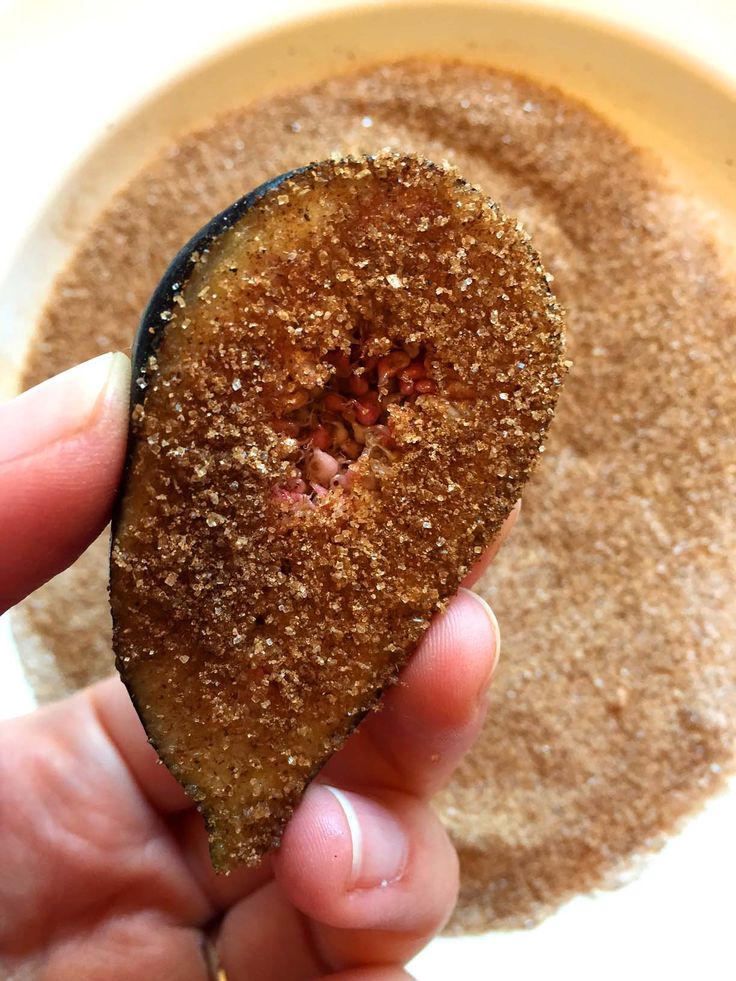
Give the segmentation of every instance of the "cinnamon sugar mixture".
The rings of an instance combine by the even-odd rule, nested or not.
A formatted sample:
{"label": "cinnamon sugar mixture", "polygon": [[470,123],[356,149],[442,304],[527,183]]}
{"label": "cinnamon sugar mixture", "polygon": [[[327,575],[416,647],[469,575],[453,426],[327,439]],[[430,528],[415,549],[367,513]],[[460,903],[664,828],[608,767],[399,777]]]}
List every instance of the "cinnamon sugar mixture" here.
{"label": "cinnamon sugar mixture", "polygon": [[[736,728],[736,670],[733,595],[736,581],[735,438],[736,289],[698,214],[698,204],[671,187],[659,166],[588,109],[556,92],[484,67],[414,63],[379,68],[255,104],[179,141],[152,163],[112,202],[61,277],[39,329],[25,379],[27,385],[101,351],[128,347],[141,311],[172,254],[213,214],[265,179],[316,158],[390,146],[449,161],[507,211],[521,217],[555,278],[554,290],[567,311],[569,356],[575,361],[541,466],[524,492],[523,518],[481,587],[494,605],[504,630],[504,650],[485,733],[438,805],[460,848],[464,884],[454,928],[473,930],[532,922],[574,893],[604,883],[624,860],[655,845],[719,786],[732,763]],[[36,594],[16,614],[29,672],[46,697],[110,670],[105,543],[99,542],[73,568]]]}

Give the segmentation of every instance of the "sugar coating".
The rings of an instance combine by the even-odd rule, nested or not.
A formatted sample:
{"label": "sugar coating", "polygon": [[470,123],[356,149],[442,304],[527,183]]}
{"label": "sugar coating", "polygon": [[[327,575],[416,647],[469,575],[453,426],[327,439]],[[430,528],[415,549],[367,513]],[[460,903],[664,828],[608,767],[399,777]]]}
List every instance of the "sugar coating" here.
{"label": "sugar coating", "polygon": [[[654,847],[721,785],[732,765],[736,720],[734,594],[736,535],[733,518],[736,312],[733,275],[713,244],[697,203],[671,186],[659,166],[587,108],[553,90],[479,66],[415,63],[387,66],[260,102],[181,139],[147,167],[113,203],[82,244],[46,311],[26,374],[27,385],[102,351],[128,346],[141,310],[174,251],[212,214],[264,179],[334,150],[340,154],[370,152],[388,145],[450,161],[509,212],[521,216],[542,254],[567,313],[569,356],[574,360],[541,466],[525,491],[523,516],[481,587],[501,619],[505,643],[485,732],[438,806],[460,849],[463,885],[453,929],[475,929],[531,923],[570,895],[605,883],[625,859]],[[110,671],[109,620],[105,610],[106,544],[101,539],[73,568],[33,596],[21,615],[50,652],[68,687]],[[108,655],[91,657],[77,639],[79,625]],[[33,658],[33,672],[44,681],[44,660]]]}
{"label": "sugar coating", "polygon": [[[197,259],[167,318],[163,337],[138,380],[145,398],[133,411],[134,442],[111,553],[111,596],[115,658],[155,747],[206,817],[213,863],[220,872],[257,861],[274,846],[307,784],[392,681],[429,624],[508,516],[537,458],[555,407],[565,369],[562,320],[540,261],[520,226],[453,171],[416,158],[381,152],[373,157],[320,163],[274,187]],[[433,378],[430,392],[402,396],[390,364],[397,358],[409,368],[408,346]],[[312,446],[311,434],[332,428],[369,435],[353,461],[331,442],[334,455]],[[374,388],[361,398],[339,395],[333,385],[343,373],[356,383],[375,377]],[[350,484],[314,472],[318,460],[344,463]],[[376,426],[356,423],[366,416],[386,431],[390,445],[370,440]],[[293,421],[301,411],[307,416],[303,433]]]}

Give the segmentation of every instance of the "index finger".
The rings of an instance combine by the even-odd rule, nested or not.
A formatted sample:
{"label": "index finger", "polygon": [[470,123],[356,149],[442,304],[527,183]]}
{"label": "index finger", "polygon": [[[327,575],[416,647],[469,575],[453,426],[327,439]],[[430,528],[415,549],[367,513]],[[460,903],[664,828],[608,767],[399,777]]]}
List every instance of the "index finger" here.
{"label": "index finger", "polygon": [[0,406],[0,613],[71,563],[95,539],[108,521],[124,457],[127,429],[129,372],[128,359],[120,353],[104,355],[68,370]]}

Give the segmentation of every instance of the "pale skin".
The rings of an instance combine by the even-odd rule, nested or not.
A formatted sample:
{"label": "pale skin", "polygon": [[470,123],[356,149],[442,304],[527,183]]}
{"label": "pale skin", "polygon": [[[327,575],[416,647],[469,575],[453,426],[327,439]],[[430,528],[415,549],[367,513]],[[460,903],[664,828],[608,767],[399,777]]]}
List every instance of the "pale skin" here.
{"label": "pale skin", "polygon": [[[486,694],[499,652],[499,632],[489,608],[462,589],[431,627],[380,711],[367,719],[309,789],[287,829],[280,849],[259,867],[216,877],[209,864],[203,822],[177,783],[158,762],[120,681],[111,678],[47,709],[0,724],[0,976],[48,981],[100,979],[155,978],[202,981],[209,977],[204,948],[214,949],[229,981],[298,981],[328,977],[348,981],[398,981],[409,977],[402,967],[447,921],[458,894],[457,854],[429,804],[478,734],[486,712]],[[6,609],[75,559],[107,523],[122,467],[127,423],[128,362],[121,354],[93,360],[0,407],[0,609]],[[516,511],[464,585],[471,586],[491,560],[516,516]]]}

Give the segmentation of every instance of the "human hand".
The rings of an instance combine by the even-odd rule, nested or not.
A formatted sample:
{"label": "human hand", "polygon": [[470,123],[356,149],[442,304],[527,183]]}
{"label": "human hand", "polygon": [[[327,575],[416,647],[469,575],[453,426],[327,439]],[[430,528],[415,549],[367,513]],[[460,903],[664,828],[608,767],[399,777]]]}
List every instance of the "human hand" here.
{"label": "human hand", "polygon": [[[292,981],[327,977],[350,981],[397,981],[408,976],[401,968],[445,923],[457,898],[458,874],[456,853],[429,803],[478,734],[486,711],[486,693],[499,650],[498,628],[488,606],[463,589],[430,628],[397,685],[385,695],[382,711],[367,718],[311,785],[287,829],[280,849],[257,868],[217,877],[210,867],[203,821],[172,776],[158,762],[122,684],[115,677],[55,705],[0,725],[0,973],[4,977],[53,981],[142,978],[202,981],[213,976],[211,950],[230,981]],[[129,365],[120,354],[103,356],[69,371],[0,408],[0,609],[5,609],[74,560],[107,523],[123,462],[127,426]],[[493,557],[516,514],[465,583],[471,585]]]}

